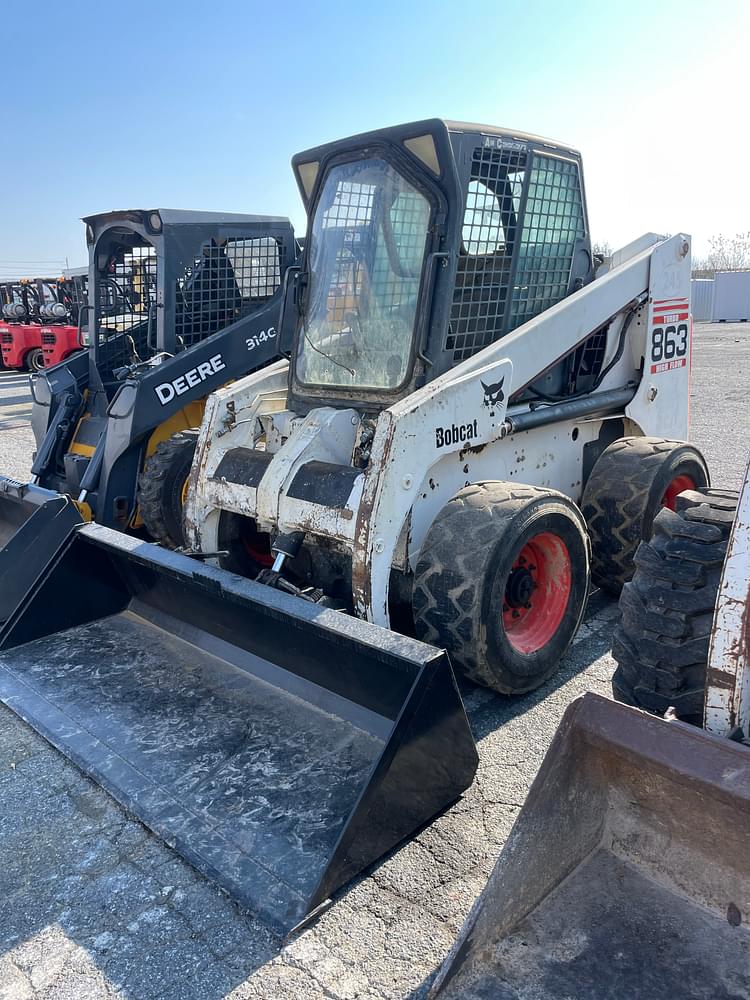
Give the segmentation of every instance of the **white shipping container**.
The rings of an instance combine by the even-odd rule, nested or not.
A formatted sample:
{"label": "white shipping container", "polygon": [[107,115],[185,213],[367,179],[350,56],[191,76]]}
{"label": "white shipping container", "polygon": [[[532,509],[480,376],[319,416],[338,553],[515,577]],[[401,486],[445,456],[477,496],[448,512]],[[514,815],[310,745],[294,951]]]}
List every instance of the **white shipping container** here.
{"label": "white shipping container", "polygon": [[717,321],[747,321],[750,317],[750,271],[736,271],[734,272],[717,272],[714,281],[714,302],[712,320]]}
{"label": "white shipping container", "polygon": [[714,303],[714,279],[691,279],[691,313],[694,321],[698,322],[705,321],[711,321],[713,317]]}

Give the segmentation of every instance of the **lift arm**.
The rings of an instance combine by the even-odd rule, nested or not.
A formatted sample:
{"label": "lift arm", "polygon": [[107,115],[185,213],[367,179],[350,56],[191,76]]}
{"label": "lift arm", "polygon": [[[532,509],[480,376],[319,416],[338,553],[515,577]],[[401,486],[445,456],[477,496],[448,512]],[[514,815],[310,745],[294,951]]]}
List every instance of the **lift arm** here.
{"label": "lift arm", "polygon": [[[379,624],[387,624],[389,576],[398,539],[428,472],[448,455],[480,450],[507,435],[507,400],[611,320],[606,365],[610,361],[627,313],[648,297],[648,312],[633,324],[626,349],[601,389],[632,381],[638,368],[644,373],[625,412],[638,423],[658,419],[664,437],[686,437],[689,363],[690,244],[683,234],[642,247],[642,240],[633,245],[636,252],[630,259],[620,252],[620,262],[606,274],[385,411],[379,418],[354,532],[352,573],[355,605],[358,613]],[[667,350],[664,346],[664,317],[684,316],[685,339],[673,337]]]}

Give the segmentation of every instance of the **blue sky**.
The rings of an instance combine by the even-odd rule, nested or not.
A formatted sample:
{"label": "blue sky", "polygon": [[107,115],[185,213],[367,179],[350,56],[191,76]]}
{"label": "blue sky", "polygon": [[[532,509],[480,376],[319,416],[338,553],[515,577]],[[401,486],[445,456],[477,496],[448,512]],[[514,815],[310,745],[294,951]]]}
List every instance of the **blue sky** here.
{"label": "blue sky", "polygon": [[505,125],[567,141],[583,151],[592,236],[619,246],[647,230],[693,233],[699,253],[712,233],[750,231],[750,211],[747,49],[750,32],[748,0],[597,2],[410,2],[396,0],[274,4],[223,0],[164,0],[90,3],[4,0],[0,34],[4,109],[0,161],[0,274],[33,261],[86,262],[81,215],[117,208],[160,207],[286,214],[303,230],[304,217],[288,163],[293,153],[320,142],[396,122],[435,116]]}

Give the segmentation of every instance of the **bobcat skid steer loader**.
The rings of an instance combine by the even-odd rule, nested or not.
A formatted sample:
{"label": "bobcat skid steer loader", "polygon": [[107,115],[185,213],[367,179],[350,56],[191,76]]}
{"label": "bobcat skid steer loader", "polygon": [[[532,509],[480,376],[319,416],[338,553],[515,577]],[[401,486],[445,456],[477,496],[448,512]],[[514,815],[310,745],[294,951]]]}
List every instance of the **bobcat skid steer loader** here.
{"label": "bobcat skid steer loader", "polygon": [[[361,135],[298,154],[292,162],[309,216],[305,248],[285,305],[295,333],[291,357],[213,393],[207,403],[187,492],[184,527],[194,559],[92,525],[77,528],[17,606],[0,635],[0,696],[205,871],[284,929],[305,918],[324,898],[452,802],[471,781],[478,760],[449,661],[466,676],[506,693],[530,690],[553,674],[583,615],[590,575],[615,592],[629,576],[638,540],[679,486],[707,484],[706,466],[698,452],[685,443],[690,351],[690,247],[688,238],[647,235],[615,255],[606,274],[594,275],[579,154],[561,144],[496,128],[428,120]],[[87,606],[72,598],[83,585],[93,594]]]}
{"label": "bobcat skid steer loader", "polygon": [[278,330],[285,275],[298,254],[293,229],[286,218],[167,210],[111,212],[85,218],[89,256],[88,305],[80,304],[77,317],[81,342],[85,329],[89,348],[32,377],[32,424],[37,446],[29,485],[0,477],[0,622],[25,591],[25,580],[39,571],[63,541],[71,525],[88,519],[121,530],[140,530],[170,548],[182,544],[181,511],[184,484],[190,468],[205,397],[214,388],[278,359],[281,350]]}
{"label": "bobcat skid steer loader", "polygon": [[591,565],[595,582],[617,594],[632,571],[632,555],[658,510],[684,488],[707,484],[707,467],[697,450],[685,443],[690,364],[689,239],[647,235],[614,255],[607,273],[594,277],[579,155],[559,144],[498,129],[432,121],[371,133],[299,154],[293,163],[311,218],[297,285],[297,337],[290,365],[251,376],[211,395],[201,429],[185,511],[186,538],[196,552],[215,553],[226,568],[255,577],[261,569],[254,553],[272,550],[276,562],[263,581],[287,589],[312,588],[356,616],[387,627],[415,628],[418,637],[448,650],[455,666],[468,677],[505,693],[528,691],[550,677],[574,635],[584,611]]}
{"label": "bobcat skid steer loader", "polygon": [[638,549],[635,575],[621,595],[622,622],[615,633],[615,696],[665,714],[665,719],[589,694],[569,707],[492,874],[436,980],[431,996],[445,1000],[596,998],[639,1000],[678,996],[687,1000],[747,1000],[750,996],[750,629],[750,465],[740,494],[717,490],[686,491],[677,498],[676,511],[664,510],[656,517],[653,536]]}

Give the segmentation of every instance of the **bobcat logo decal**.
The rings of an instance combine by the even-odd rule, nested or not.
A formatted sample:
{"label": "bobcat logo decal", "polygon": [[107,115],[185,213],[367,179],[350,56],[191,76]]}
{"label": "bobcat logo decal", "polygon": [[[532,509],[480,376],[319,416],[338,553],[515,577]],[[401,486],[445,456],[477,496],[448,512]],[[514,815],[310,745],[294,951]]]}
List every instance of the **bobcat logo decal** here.
{"label": "bobcat logo decal", "polygon": [[484,393],[484,398],[483,402],[484,406],[492,409],[502,403],[505,397],[502,389],[504,381],[504,376],[499,382],[489,385],[480,380]]}

